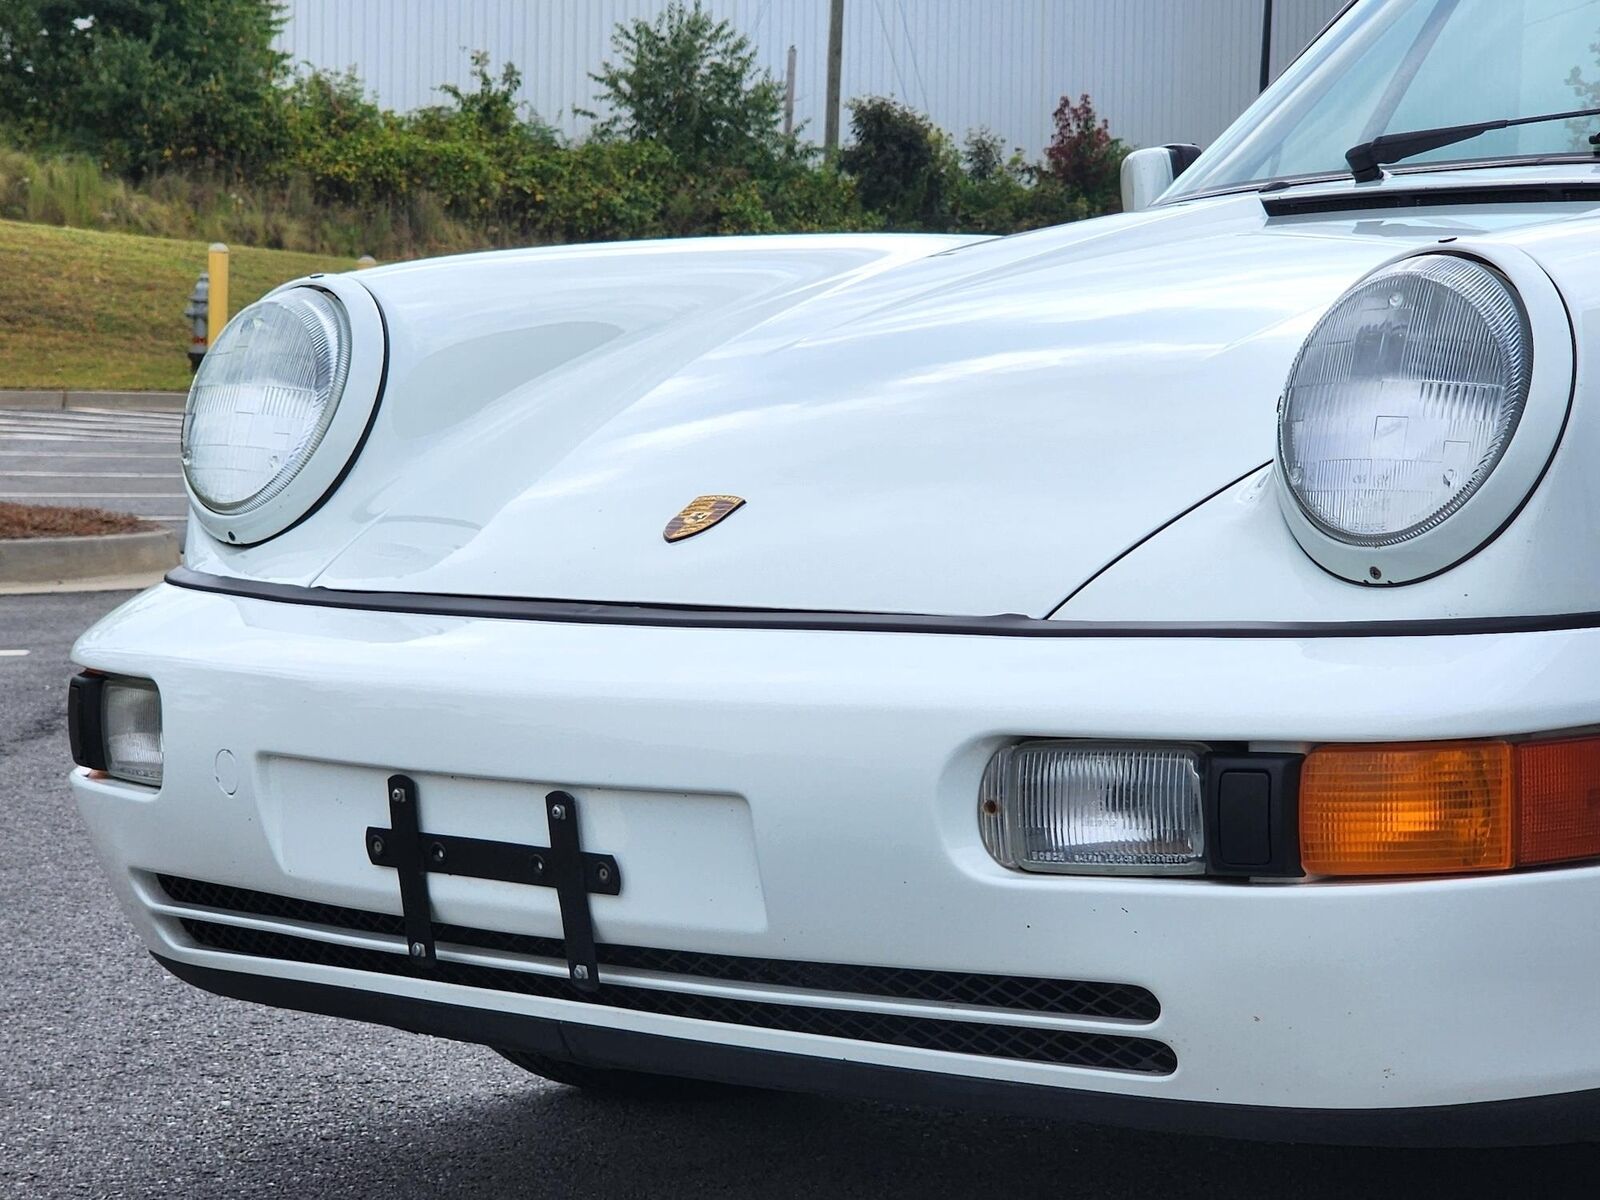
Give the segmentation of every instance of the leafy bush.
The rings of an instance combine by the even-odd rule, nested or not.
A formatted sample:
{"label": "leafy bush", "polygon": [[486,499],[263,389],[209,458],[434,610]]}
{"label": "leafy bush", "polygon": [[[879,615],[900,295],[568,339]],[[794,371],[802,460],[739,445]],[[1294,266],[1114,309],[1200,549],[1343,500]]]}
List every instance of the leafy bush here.
{"label": "leafy bush", "polygon": [[518,100],[521,73],[474,52],[468,84],[443,86],[438,103],[404,115],[381,107],[351,73],[287,76],[270,40],[279,20],[274,0],[0,0],[0,118],[9,140],[31,149],[0,152],[0,217],[347,255],[369,252],[383,258],[488,246],[706,234],[874,229],[953,230],[1001,234],[1114,210],[1123,149],[1085,97],[1057,108],[1055,135],[1043,162],[1029,162],[989,130],[971,131],[961,147],[921,114],[887,97],[863,97],[850,103],[852,142],[834,162],[780,131],[781,94],[745,38],[695,0],[674,0],[653,20],[618,25],[613,58],[593,76],[606,109],[589,140],[570,145]]}
{"label": "leafy bush", "polygon": [[176,166],[250,168],[271,162],[281,153],[283,56],[271,44],[282,20],[275,0],[119,0],[115,3],[86,4],[69,0],[0,0],[0,113],[7,113],[14,133],[34,145],[90,153],[116,172],[138,177]]}
{"label": "leafy bush", "polygon": [[37,156],[0,147],[0,219],[144,234],[154,236],[333,254],[351,258],[370,251],[385,259],[483,247],[487,243],[481,230],[449,216],[435,199],[425,194],[358,205],[335,204],[319,199],[309,180],[300,175],[276,184],[247,185],[210,173],[167,171],[134,185],[103,171],[97,161],[82,155]]}
{"label": "leafy bush", "polygon": [[1009,165],[1002,139],[986,127],[970,130],[963,144],[962,167],[969,179],[976,183],[985,183],[1000,177]]}
{"label": "leafy bush", "polygon": [[667,148],[686,171],[726,166],[761,167],[772,161],[780,152],[782,91],[770,75],[757,69],[755,49],[726,21],[716,20],[695,0],[692,6],[673,0],[653,22],[639,19],[618,26],[611,42],[619,63],[606,62],[592,77],[609,112],[596,126],[596,136],[653,142]]}
{"label": "leafy bush", "polygon": [[865,210],[860,201],[855,181],[831,166],[814,164],[809,158],[798,157],[779,165],[760,180],[759,184],[775,230],[785,232],[861,231],[881,229],[885,223],[882,214]]}
{"label": "leafy bush", "polygon": [[1007,157],[1002,140],[984,128],[969,132],[959,155],[948,137],[920,114],[891,99],[873,96],[851,103],[852,143],[840,157],[840,165],[855,181],[859,203],[869,214],[880,214],[890,228],[1001,234],[1058,224],[1096,214],[1094,203],[1060,180],[1046,164],[1029,163],[1018,150]]}
{"label": "leafy bush", "polygon": [[367,98],[355,74],[334,75],[317,72],[296,79],[288,92],[287,117],[288,148],[280,173],[305,175],[322,199],[362,204],[379,198],[407,194],[412,188],[416,151],[403,120]]}
{"label": "leafy bush", "polygon": [[852,143],[840,154],[839,166],[855,179],[858,197],[866,209],[882,214],[889,228],[924,229],[943,227],[948,222],[950,197],[959,167],[944,135],[925,116],[887,97],[866,97],[849,103]]}
{"label": "leafy bush", "polygon": [[671,153],[655,143],[596,141],[524,160],[522,173],[511,184],[527,215],[529,240],[559,242],[601,241],[662,236],[668,184],[673,177]]}
{"label": "leafy bush", "polygon": [[1107,122],[1097,116],[1090,97],[1085,93],[1075,104],[1069,96],[1063,96],[1053,116],[1055,132],[1045,154],[1049,172],[1062,187],[1082,198],[1091,214],[1120,212],[1120,169],[1127,152],[1126,146],[1111,135]]}

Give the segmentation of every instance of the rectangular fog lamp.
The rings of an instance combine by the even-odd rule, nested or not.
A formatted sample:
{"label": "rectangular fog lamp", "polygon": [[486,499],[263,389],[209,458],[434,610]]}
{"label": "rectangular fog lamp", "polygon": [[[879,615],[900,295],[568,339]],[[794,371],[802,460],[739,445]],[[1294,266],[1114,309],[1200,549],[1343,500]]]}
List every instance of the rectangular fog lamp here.
{"label": "rectangular fog lamp", "polygon": [[159,787],[163,774],[162,727],[159,694],[154,683],[143,679],[109,678],[104,681],[102,718],[103,726],[105,769],[113,778]]}
{"label": "rectangular fog lamp", "polygon": [[1205,868],[1201,751],[1190,747],[1107,743],[1037,741],[1005,747],[991,760],[983,781],[980,799],[980,828],[986,848],[1002,865],[1033,872],[1148,875],[1201,873]]}

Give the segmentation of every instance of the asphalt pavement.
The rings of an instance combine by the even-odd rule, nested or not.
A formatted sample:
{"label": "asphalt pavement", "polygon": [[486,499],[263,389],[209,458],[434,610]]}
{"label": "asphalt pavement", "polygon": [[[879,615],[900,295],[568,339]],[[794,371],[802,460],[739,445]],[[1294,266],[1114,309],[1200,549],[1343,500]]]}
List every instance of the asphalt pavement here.
{"label": "asphalt pavement", "polygon": [[220,999],[179,984],[150,960],[130,931],[95,863],[65,782],[70,757],[62,718],[73,637],[125,597],[99,593],[0,598],[0,1197],[228,1198],[599,1197],[997,1197],[1328,1198],[1591,1196],[1600,1177],[1600,1147],[1458,1152],[1373,1151],[1266,1146],[750,1092],[687,1103],[598,1100],[524,1074],[485,1049]]}
{"label": "asphalt pavement", "polygon": [[141,516],[181,532],[187,509],[179,455],[180,412],[79,409],[34,411],[0,409],[0,501],[100,508]]}

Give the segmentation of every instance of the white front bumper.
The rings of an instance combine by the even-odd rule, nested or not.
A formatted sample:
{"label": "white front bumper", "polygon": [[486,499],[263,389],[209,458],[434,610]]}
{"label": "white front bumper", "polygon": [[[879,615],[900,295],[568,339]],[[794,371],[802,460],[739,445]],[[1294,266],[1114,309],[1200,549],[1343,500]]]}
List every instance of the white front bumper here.
{"label": "white front bumper", "polygon": [[[1072,639],[648,628],[362,613],[239,599],[161,586],[122,607],[79,641],[75,656],[85,667],[154,678],[164,701],[166,777],[160,793],[74,774],[78,803],[125,906],[152,951],[177,962],[321,982],[654,1034],[974,1077],[1138,1096],[1289,1108],[1376,1109],[1469,1103],[1600,1089],[1600,867],[1430,882],[1307,885],[1024,876],[999,868],[980,846],[975,815],[978,778],[995,747],[1017,735],[1271,744],[1507,735],[1600,723],[1600,632],[1362,640]],[[1161,1002],[1160,1018],[1131,1030],[1172,1047],[1178,1069],[1154,1076],[846,1040],[219,953],[189,939],[152,877],[164,873],[375,912],[400,912],[395,874],[365,860],[363,830],[388,822],[383,780],[397,770],[418,778],[430,832],[542,842],[542,795],[558,786],[584,798],[585,845],[615,854],[627,880],[623,895],[593,901],[603,942],[777,959],[1127,983],[1148,988]],[[475,928],[560,937],[556,897],[546,889],[448,878],[433,885],[437,919]],[[1127,1022],[1006,1013],[984,1019],[1087,1032],[1129,1033]],[[882,1011],[968,1020],[981,1015],[946,1004],[882,1000]],[[860,999],[776,992],[771,1000],[862,1008]],[[226,750],[240,767],[233,795],[218,785],[217,758]],[[398,951],[395,940],[313,931]],[[261,928],[309,932],[287,920],[252,918]]]}

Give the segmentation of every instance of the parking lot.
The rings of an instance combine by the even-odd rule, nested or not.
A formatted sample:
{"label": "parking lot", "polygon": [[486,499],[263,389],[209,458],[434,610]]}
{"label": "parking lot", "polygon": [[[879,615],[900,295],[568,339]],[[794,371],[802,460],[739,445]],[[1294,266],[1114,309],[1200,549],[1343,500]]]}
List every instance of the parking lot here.
{"label": "parking lot", "polygon": [[137,945],[93,859],[65,782],[69,759],[63,716],[68,651],[76,634],[124,598],[105,594],[0,597],[0,837],[7,869],[0,876],[0,1062],[0,1196],[9,1197],[475,1197],[559,1196],[920,1197],[985,1193],[1011,1197],[1487,1197],[1592,1194],[1600,1149],[1458,1152],[1363,1151],[1263,1146],[756,1093],[690,1103],[604,1102],[528,1077],[484,1049],[226,1001],[193,990],[164,974]]}
{"label": "parking lot", "polygon": [[178,450],[182,416],[180,412],[85,409],[31,411],[0,408],[0,502],[92,507],[133,514],[181,532],[187,508]]}

